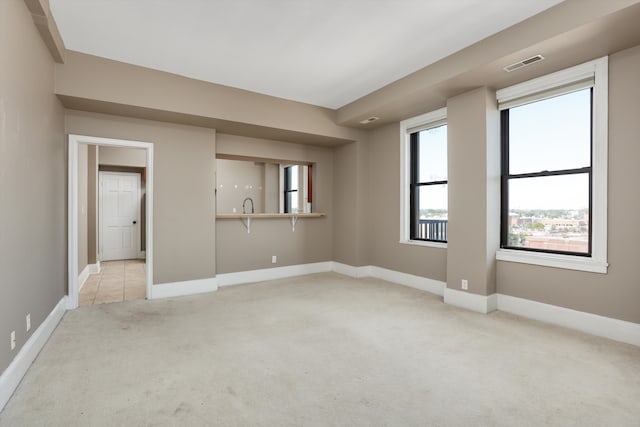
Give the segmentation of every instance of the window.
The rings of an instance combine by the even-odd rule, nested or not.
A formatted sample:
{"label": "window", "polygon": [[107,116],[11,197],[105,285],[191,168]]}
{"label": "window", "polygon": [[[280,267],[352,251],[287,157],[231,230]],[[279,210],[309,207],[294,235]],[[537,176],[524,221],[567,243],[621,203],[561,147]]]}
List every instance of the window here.
{"label": "window", "polygon": [[591,149],[591,121],[592,88],[588,88],[502,110],[501,115],[503,161],[502,184],[502,236],[501,247],[590,256],[591,252]]}
{"label": "window", "polygon": [[410,133],[411,166],[410,191],[410,240],[421,240],[447,242],[447,218],[448,214],[447,191],[447,127],[445,123],[435,127]]}
{"label": "window", "polygon": [[297,163],[299,164],[280,164],[280,183],[279,198],[280,207],[279,212],[284,213],[311,213],[313,211],[313,198],[314,196],[313,177],[315,170],[314,164]]}
{"label": "window", "polygon": [[291,213],[299,211],[299,201],[298,186],[299,176],[298,165],[284,167],[284,213]]}
{"label": "window", "polygon": [[502,165],[501,244],[497,259],[600,272],[606,272],[606,101],[606,58],[498,91],[498,98],[501,115]]}
{"label": "window", "polygon": [[447,241],[448,210],[447,139],[446,109],[442,109],[409,120],[403,121],[401,127],[403,142],[401,171],[402,175],[401,242],[444,247]]}

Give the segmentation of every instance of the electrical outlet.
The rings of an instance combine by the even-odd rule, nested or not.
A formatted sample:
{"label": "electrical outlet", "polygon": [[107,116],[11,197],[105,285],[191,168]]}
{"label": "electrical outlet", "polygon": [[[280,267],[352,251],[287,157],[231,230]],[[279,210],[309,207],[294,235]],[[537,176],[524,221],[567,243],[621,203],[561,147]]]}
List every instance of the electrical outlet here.
{"label": "electrical outlet", "polygon": [[277,262],[277,257],[278,256],[274,255],[272,257],[272,264],[276,264]]}
{"label": "electrical outlet", "polygon": [[462,279],[461,284],[461,288],[464,290],[468,290],[468,280],[464,279]]}
{"label": "electrical outlet", "polygon": [[26,315],[26,330],[27,332],[30,331],[31,327],[31,322],[30,313]]}
{"label": "electrical outlet", "polygon": [[11,334],[10,338],[11,346],[11,350],[14,350],[16,346],[16,338],[15,331],[12,331]]}

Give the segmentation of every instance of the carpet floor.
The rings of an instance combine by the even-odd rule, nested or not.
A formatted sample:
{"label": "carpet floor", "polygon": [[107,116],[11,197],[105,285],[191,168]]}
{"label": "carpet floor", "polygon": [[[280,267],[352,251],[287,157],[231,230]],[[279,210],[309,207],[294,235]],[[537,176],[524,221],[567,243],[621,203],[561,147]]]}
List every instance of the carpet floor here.
{"label": "carpet floor", "polygon": [[66,314],[0,416],[0,426],[545,426],[640,426],[640,348],[497,312],[483,315],[444,305],[438,296],[375,279],[354,279],[331,273],[320,274],[226,288],[210,294],[149,301],[141,300],[79,308]]}

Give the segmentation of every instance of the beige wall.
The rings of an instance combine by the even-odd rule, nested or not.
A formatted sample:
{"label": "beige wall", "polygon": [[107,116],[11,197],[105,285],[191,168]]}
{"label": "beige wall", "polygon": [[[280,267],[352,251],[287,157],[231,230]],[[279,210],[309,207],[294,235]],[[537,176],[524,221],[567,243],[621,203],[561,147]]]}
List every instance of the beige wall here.
{"label": "beige wall", "polygon": [[215,256],[214,252],[215,232],[214,225],[215,207],[213,182],[214,182],[215,131],[210,129],[66,110],[66,132],[74,134],[152,142],[154,146],[154,284],[209,278],[215,276]]}
{"label": "beige wall", "polygon": [[[314,211],[327,213],[327,217],[299,219],[293,233],[289,218],[252,220],[250,235],[239,219],[217,219],[216,224],[216,257],[217,273],[226,273],[317,262],[330,261],[332,257],[331,234],[333,219],[332,181],[333,173],[333,154],[331,149],[290,143],[222,134],[218,134],[216,144],[218,153],[315,163],[316,174],[314,183],[316,196],[314,203]],[[277,255],[277,264],[271,264],[272,255]]]}
{"label": "beige wall", "polygon": [[[63,128],[63,108],[53,94],[53,60],[32,21],[32,17],[22,0],[1,0],[0,5],[0,118],[0,340],[0,372],[3,372],[27,340],[66,293],[66,193],[65,142]],[[16,331],[17,345],[16,350],[9,350],[10,331]],[[32,327],[30,332],[25,332],[25,315],[31,314]]]}
{"label": "beige wall", "polygon": [[448,203],[447,288],[461,290],[461,280],[468,280],[468,292],[484,295],[495,294],[495,253],[499,247],[500,197],[500,183],[499,116],[495,93],[485,88],[480,88],[452,98],[447,101],[448,145]]}
{"label": "beige wall", "polygon": [[279,182],[280,178],[280,166],[277,164],[269,163],[265,163],[264,172],[264,212],[273,213],[280,212],[280,186]]}
{"label": "beige wall", "polygon": [[369,264],[369,254],[370,248],[367,242],[368,235],[374,231],[370,226],[369,193],[376,190],[368,184],[368,167],[369,140],[363,139],[334,149],[334,168],[333,195],[335,214],[333,234],[333,254],[334,260],[348,265],[361,266]]}
{"label": "beige wall", "polygon": [[640,323],[640,271],[638,243],[640,239],[640,228],[638,224],[638,213],[640,209],[640,192],[637,187],[640,182],[640,145],[638,139],[640,135],[640,86],[637,79],[640,74],[640,46],[609,56],[609,166],[608,197],[608,254],[609,270],[607,274],[589,273],[499,261],[497,270],[498,292],[505,294],[570,308],[633,322]]}
{"label": "beige wall", "polygon": [[364,265],[364,260],[360,260],[358,255],[357,232],[359,219],[357,215],[357,170],[356,166],[358,151],[355,143],[334,148],[333,158],[334,170],[333,185],[332,189],[334,222],[332,237],[332,246],[333,260],[344,264],[357,266]]}
{"label": "beige wall", "polygon": [[87,262],[94,265],[97,261],[97,201],[98,186],[97,188],[98,172],[98,154],[97,147],[93,145],[88,145],[87,192],[87,215],[88,219],[87,226]]}
{"label": "beige wall", "polygon": [[397,122],[372,132],[367,142],[368,152],[368,187],[369,201],[365,216],[369,220],[367,238],[366,242],[369,249],[368,263],[373,265],[441,281],[446,281],[446,271],[447,253],[446,249],[411,245],[399,243],[400,237],[400,127]]}
{"label": "beige wall", "polygon": [[134,148],[114,147],[104,146],[99,148],[99,165],[105,165],[126,166],[133,167],[146,167],[146,150]]}
{"label": "beige wall", "polygon": [[[252,200],[255,213],[266,213],[264,204],[265,178],[265,163],[261,163],[252,161],[238,160],[216,159],[216,185],[217,187],[216,198],[217,213],[243,213],[243,201],[249,196]],[[251,213],[251,202],[247,201],[245,205],[247,213]]]}

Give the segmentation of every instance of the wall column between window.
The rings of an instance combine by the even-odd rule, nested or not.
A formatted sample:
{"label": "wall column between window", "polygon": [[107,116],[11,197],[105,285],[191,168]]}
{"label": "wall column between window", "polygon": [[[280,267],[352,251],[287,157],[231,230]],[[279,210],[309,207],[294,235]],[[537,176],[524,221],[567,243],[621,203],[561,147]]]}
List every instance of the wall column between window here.
{"label": "wall column between window", "polygon": [[[496,265],[495,254],[499,247],[500,239],[500,166],[499,114],[494,92],[484,87],[457,96],[447,101],[448,122],[449,226],[447,263],[447,290],[466,292],[482,296],[488,296],[496,293]],[[445,290],[445,302],[456,304],[456,298],[448,298]],[[461,284],[463,279],[468,281],[468,290],[463,290]],[[466,297],[455,292],[449,292],[459,296]],[[489,306],[486,311],[494,309]]]}

